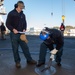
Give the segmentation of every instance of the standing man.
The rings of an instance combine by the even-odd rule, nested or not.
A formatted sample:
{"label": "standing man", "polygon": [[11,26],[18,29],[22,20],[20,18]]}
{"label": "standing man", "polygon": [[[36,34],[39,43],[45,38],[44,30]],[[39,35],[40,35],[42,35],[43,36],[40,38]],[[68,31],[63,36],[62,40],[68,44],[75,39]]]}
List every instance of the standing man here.
{"label": "standing man", "polygon": [[1,31],[1,39],[3,40],[7,39],[5,37],[5,33],[6,29],[3,22],[1,22],[1,27],[0,25]]}
{"label": "standing man", "polygon": [[11,31],[10,33],[10,37],[11,39],[13,52],[14,58],[16,65],[17,68],[20,68],[21,67],[20,62],[20,57],[18,51],[18,49],[19,45],[20,45],[23,51],[25,57],[26,57],[28,65],[29,64],[36,64],[36,61],[32,59],[31,55],[30,54],[29,49],[26,42],[20,39],[21,33],[20,35],[19,31],[24,32],[26,31],[27,25],[25,16],[22,10],[25,8],[24,3],[22,1],[18,1],[14,6],[15,8],[10,12],[9,13],[7,17],[6,24],[7,28]]}
{"label": "standing man", "polygon": [[65,27],[63,23],[61,23],[60,30],[62,35],[64,35],[64,33]]}
{"label": "standing man", "polygon": [[41,45],[40,46],[40,51],[38,64],[35,66],[40,67],[42,65],[46,64],[45,63],[46,54],[47,48],[49,48],[51,55],[50,59],[51,57],[54,61],[54,57],[53,59],[54,55],[56,55],[55,61],[56,61],[58,66],[61,66],[61,57],[62,55],[64,42],[63,37],[60,31],[56,29],[51,29],[47,27],[46,27],[41,31],[40,36],[40,37],[43,41]]}

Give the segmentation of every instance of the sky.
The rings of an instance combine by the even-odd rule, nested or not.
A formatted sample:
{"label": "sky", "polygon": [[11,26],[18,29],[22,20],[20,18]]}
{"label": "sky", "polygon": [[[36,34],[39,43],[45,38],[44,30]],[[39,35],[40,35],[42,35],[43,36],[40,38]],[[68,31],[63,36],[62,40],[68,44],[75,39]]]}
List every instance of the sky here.
{"label": "sky", "polygon": [[[39,28],[48,27],[60,26],[62,21],[62,15],[66,16],[65,17],[65,24],[64,22],[65,26],[70,25],[75,26],[75,1],[73,0],[21,0],[23,1],[25,5],[25,9],[23,10],[25,15],[26,15],[27,24],[27,28],[29,28],[34,27],[35,29]],[[6,10],[7,14],[7,15],[3,15],[2,18],[3,16],[4,21],[6,21],[7,16],[9,12],[14,9],[14,4],[17,3],[18,0],[4,0],[4,6]],[[53,13],[53,15],[50,14]]]}

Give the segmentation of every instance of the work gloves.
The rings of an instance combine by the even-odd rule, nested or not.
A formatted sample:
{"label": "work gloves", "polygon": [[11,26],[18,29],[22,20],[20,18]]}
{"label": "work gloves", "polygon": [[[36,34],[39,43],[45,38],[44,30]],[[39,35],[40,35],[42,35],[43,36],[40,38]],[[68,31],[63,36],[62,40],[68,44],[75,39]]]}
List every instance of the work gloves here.
{"label": "work gloves", "polygon": [[21,34],[20,37],[21,40],[27,43],[28,43],[28,41],[25,34]]}
{"label": "work gloves", "polygon": [[55,59],[55,54],[59,51],[55,49],[54,49],[50,52],[51,54],[50,58],[53,62]]}

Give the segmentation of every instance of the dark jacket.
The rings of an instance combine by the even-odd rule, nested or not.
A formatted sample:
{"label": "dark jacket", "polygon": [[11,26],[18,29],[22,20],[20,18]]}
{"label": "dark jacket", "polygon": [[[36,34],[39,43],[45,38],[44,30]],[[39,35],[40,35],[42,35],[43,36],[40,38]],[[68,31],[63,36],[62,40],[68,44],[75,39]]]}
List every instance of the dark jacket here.
{"label": "dark jacket", "polygon": [[2,25],[0,26],[1,30],[2,31],[6,31],[6,29],[4,25]]}
{"label": "dark jacket", "polygon": [[16,10],[15,8],[13,11],[12,9],[11,13],[10,11],[7,17],[6,24],[7,28],[11,31],[13,30],[13,28],[17,29],[19,31],[23,31],[24,28],[26,31],[27,25],[25,17],[25,15],[24,15],[22,10],[19,14]]}
{"label": "dark jacket", "polygon": [[64,42],[63,36],[62,36],[60,31],[56,29],[48,29],[48,31],[50,34],[50,39],[46,39],[44,42],[50,49],[50,50],[54,49],[53,44],[57,45],[56,46],[57,51],[58,50],[63,46]]}

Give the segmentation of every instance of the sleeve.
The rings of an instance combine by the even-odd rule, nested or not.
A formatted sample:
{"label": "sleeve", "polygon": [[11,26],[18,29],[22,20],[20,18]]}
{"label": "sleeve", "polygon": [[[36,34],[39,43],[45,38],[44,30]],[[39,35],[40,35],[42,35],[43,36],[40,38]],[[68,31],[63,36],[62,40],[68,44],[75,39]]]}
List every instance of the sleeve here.
{"label": "sleeve", "polygon": [[6,27],[4,25],[4,31],[6,31]]}
{"label": "sleeve", "polygon": [[23,27],[26,31],[27,27],[27,24],[25,14],[24,17],[24,25],[23,26],[25,27]]}
{"label": "sleeve", "polygon": [[7,28],[11,31],[13,31],[13,26],[11,25],[12,17],[10,13],[9,13],[6,20],[6,24]]}
{"label": "sleeve", "polygon": [[61,38],[58,38],[58,40],[56,44],[56,49],[59,50],[60,50],[60,49],[64,44],[64,42],[63,37],[59,37]]}

